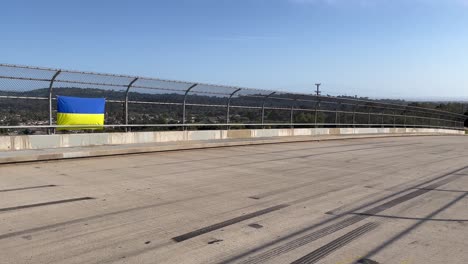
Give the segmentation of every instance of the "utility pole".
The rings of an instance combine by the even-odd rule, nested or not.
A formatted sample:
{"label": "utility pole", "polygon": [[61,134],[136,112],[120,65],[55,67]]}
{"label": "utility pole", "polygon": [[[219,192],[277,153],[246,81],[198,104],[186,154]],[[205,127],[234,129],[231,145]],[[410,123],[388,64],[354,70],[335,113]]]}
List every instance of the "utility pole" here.
{"label": "utility pole", "polygon": [[316,83],[316,99],[314,115],[315,116],[314,118],[315,128],[317,128],[318,114],[318,109],[320,106],[320,101],[319,97],[321,92],[320,91],[320,87],[321,83]]}
{"label": "utility pole", "polygon": [[321,93],[320,90],[321,83],[317,83],[315,84],[316,86],[316,95],[317,97],[320,96]]}

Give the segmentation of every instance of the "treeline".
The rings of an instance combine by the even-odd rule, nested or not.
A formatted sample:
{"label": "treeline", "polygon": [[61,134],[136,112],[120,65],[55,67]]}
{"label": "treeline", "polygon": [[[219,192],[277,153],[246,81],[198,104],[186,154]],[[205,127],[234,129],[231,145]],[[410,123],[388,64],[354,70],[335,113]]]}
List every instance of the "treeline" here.
{"label": "treeline", "polygon": [[[358,114],[354,116],[354,122],[365,124],[370,123],[379,124],[404,123],[400,117],[395,120],[392,116],[378,116],[378,112],[390,115],[402,113],[373,108],[364,103],[360,103],[357,107],[350,104],[338,105],[334,103],[341,99],[357,99],[370,100],[366,98],[359,98],[342,96],[337,98],[326,98],[318,105],[314,102],[308,102],[294,101],[294,95],[283,95],[287,100],[279,100],[273,96],[264,103],[267,108],[283,108],[265,110],[265,123],[289,123],[291,119],[290,108],[294,106],[293,123],[337,123],[353,123],[353,115],[341,113],[337,115],[331,111],[335,110],[364,113],[374,113],[374,115]],[[137,103],[129,103],[129,124],[178,124],[182,122],[182,103],[184,99],[184,93],[168,91],[152,90],[148,93],[129,92],[129,100]],[[0,125],[6,126],[25,125],[43,125],[48,123],[48,88],[22,92],[8,91],[0,91],[0,96],[13,96],[45,98],[40,100],[0,98]],[[190,94],[187,98],[186,117],[187,123],[219,124],[227,122],[226,110],[227,106],[227,96],[200,94]],[[53,96],[59,95],[83,97],[103,97],[108,100],[106,107],[106,124],[122,124],[124,120],[124,103],[110,101],[123,101],[125,97],[125,91],[83,88],[54,88]],[[232,99],[229,119],[231,123],[260,123],[262,117],[260,108],[263,102],[262,95],[245,96],[241,95]],[[468,115],[468,108],[466,104],[454,102],[408,102],[403,100],[385,99],[375,100],[375,102],[414,106],[440,110]],[[332,112],[320,112],[316,115],[312,110],[316,107]],[[217,106],[195,106],[190,104],[211,105]],[[166,103],[162,105],[151,104],[151,102]],[[240,108],[235,106],[248,106],[253,108]],[[418,113],[407,112],[408,115],[418,115]],[[56,107],[54,102],[53,108],[54,112]]]}

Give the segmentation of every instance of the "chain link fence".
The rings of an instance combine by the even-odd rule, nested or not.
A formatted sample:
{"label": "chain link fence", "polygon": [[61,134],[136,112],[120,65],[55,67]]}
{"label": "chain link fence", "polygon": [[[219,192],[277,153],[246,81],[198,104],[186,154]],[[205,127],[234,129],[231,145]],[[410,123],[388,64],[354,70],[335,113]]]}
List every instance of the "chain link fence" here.
{"label": "chain link fence", "polygon": [[106,118],[104,128],[109,131],[126,130],[214,129],[219,128],[229,129],[257,127],[263,128],[282,127],[413,127],[463,129],[466,116],[455,113],[419,107],[344,97],[318,96],[313,95],[199,83],[194,83],[133,76],[64,70],[5,64],[0,64],[0,132],[7,133],[52,132],[56,127],[56,96],[99,97],[106,98]]}

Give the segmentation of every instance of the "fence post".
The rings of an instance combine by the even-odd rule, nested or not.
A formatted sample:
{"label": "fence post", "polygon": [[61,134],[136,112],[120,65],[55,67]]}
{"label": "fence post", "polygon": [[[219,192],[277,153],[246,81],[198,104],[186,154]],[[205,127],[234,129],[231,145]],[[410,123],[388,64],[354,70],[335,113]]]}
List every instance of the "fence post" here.
{"label": "fence post", "polygon": [[240,88],[236,89],[238,90],[233,91],[230,95],[228,99],[227,106],[226,119],[227,129],[229,129],[229,126],[228,126],[230,122],[230,106],[231,100],[234,95],[242,89]]}
{"label": "fence post", "polygon": [[265,104],[267,99],[271,96],[275,94],[277,92],[273,92],[267,95],[263,98],[262,107],[262,115],[261,120],[262,128],[266,128],[264,126],[265,110]]}
{"label": "fence post", "polygon": [[368,106],[368,125],[370,128],[371,122],[371,106]]}
{"label": "fence post", "polygon": [[129,92],[132,86],[138,79],[139,78],[135,78],[128,84],[125,95],[124,110],[124,121],[126,126],[125,127],[125,131],[127,132],[130,130],[128,126],[129,116],[128,113],[128,106]]}
{"label": "fence post", "polygon": [[341,102],[339,102],[336,104],[335,111],[335,127],[338,127],[338,109],[340,108],[341,104]]}
{"label": "fence post", "polygon": [[393,113],[393,128],[396,128],[396,114],[394,110]]}
{"label": "fence post", "polygon": [[[53,76],[50,82],[48,91],[49,93],[48,97],[49,111],[49,125],[52,126],[53,124],[53,116],[52,97],[52,93],[53,85],[56,79],[61,72],[61,70],[58,70]],[[54,130],[53,128],[49,128],[48,130],[48,134],[52,134]]]}
{"label": "fence post", "polygon": [[315,128],[317,128],[318,114],[318,110],[320,107],[320,100],[318,96],[317,97],[317,101],[315,105],[315,112],[314,110],[315,116],[314,120],[315,126]]}
{"label": "fence post", "polygon": [[383,129],[384,125],[384,116],[385,108],[383,108],[381,115],[381,126]]}
{"label": "fence post", "polygon": [[404,128],[408,127],[406,125],[407,120],[406,122],[407,116],[407,108],[406,106],[403,113],[404,115]]}
{"label": "fence post", "polygon": [[293,121],[294,115],[294,107],[297,101],[297,97],[296,100],[295,98],[291,106],[290,115],[290,127],[293,128],[294,128],[294,124],[293,126],[294,120]]}
{"label": "fence post", "polygon": [[431,119],[432,115],[430,114],[429,113],[429,117],[426,117],[427,123],[427,128],[430,128],[431,126]]}
{"label": "fence post", "polygon": [[[183,102],[183,116],[182,121],[183,125],[187,124],[186,123],[186,99],[188,94],[192,89],[198,85],[197,83],[193,84],[185,91]],[[186,127],[184,125],[183,128],[185,131]]]}
{"label": "fence post", "polygon": [[353,111],[353,116],[352,120],[353,128],[355,128],[355,120],[356,112],[356,108],[359,107],[359,103],[355,105],[354,104]]}

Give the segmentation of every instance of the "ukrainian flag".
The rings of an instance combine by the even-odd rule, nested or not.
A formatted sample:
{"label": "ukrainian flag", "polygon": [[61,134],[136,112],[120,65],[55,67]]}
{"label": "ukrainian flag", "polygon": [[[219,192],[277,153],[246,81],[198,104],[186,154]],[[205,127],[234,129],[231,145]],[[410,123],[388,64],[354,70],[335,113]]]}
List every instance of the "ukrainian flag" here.
{"label": "ukrainian flag", "polygon": [[105,102],[105,98],[85,98],[61,96],[57,96],[57,124],[65,126],[70,125],[96,125],[96,127],[84,127],[62,128],[58,128],[59,130],[82,129],[102,129],[104,124]]}

